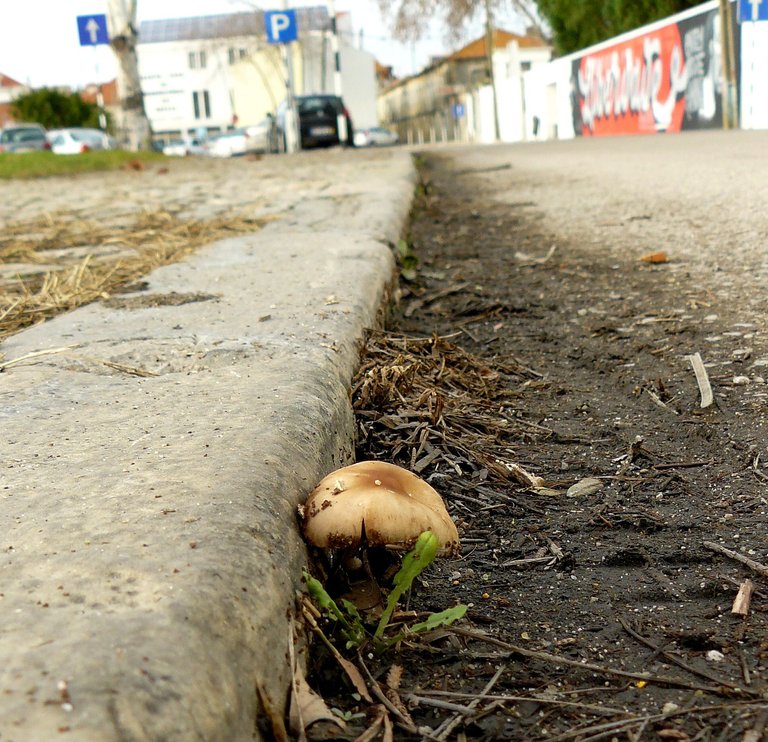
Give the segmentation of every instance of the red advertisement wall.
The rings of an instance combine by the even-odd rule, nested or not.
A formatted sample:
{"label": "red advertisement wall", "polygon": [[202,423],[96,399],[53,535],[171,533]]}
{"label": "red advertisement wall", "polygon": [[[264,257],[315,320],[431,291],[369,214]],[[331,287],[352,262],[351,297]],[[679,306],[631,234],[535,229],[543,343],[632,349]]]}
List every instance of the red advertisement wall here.
{"label": "red advertisement wall", "polygon": [[572,61],[571,80],[571,93],[575,134],[586,136],[674,132],[686,129],[722,127],[720,45],[720,17],[717,8],[661,27],[622,42],[576,58]]}

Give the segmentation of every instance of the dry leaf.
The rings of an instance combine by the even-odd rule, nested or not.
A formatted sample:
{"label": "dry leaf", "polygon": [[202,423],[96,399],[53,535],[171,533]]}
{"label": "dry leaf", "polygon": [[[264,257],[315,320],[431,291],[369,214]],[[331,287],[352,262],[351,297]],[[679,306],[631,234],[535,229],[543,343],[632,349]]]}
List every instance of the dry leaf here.
{"label": "dry leaf", "polygon": [[334,654],[335,658],[347,675],[352,683],[356,691],[362,699],[369,703],[373,703],[373,700],[369,693],[363,677],[355,665],[340,655]]}
{"label": "dry leaf", "polygon": [[307,729],[314,723],[321,720],[333,722],[343,728],[345,723],[332,713],[320,695],[313,691],[307,682],[301,668],[297,666],[294,673],[294,692],[291,699],[290,710],[290,726],[296,735]]}
{"label": "dry leaf", "polygon": [[656,251],[647,254],[640,257],[640,260],[647,263],[656,263],[654,264],[670,262],[666,252],[662,251]]}
{"label": "dry leaf", "polygon": [[[371,722],[369,728],[356,738],[353,742],[372,742],[378,735],[383,725],[384,729],[383,736],[385,740],[392,740],[392,727],[386,707],[380,704],[372,707],[371,711],[375,711],[375,716]],[[387,735],[389,730],[389,737]]]}
{"label": "dry leaf", "polygon": [[393,663],[388,672],[386,678],[386,683],[389,688],[396,690],[399,688],[403,672],[402,666]]}
{"label": "dry leaf", "polygon": [[671,740],[679,742],[686,742],[691,739],[686,733],[680,730],[668,728],[670,729],[666,729],[658,730],[656,733],[659,738],[665,740]]}
{"label": "dry leaf", "polygon": [[579,497],[594,494],[603,488],[603,483],[601,480],[594,478],[585,478],[570,487],[566,492],[566,496],[571,497]]}
{"label": "dry leaf", "polygon": [[535,489],[544,487],[545,480],[541,477],[532,474],[519,465],[512,463],[507,463],[497,458],[497,463],[502,464],[510,473],[512,478],[520,484],[527,487]]}

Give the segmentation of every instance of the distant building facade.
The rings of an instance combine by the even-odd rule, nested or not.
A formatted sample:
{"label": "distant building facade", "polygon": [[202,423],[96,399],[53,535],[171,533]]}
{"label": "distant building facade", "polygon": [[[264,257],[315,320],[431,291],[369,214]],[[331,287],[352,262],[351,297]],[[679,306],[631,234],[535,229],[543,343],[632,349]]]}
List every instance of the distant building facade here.
{"label": "distant building facade", "polygon": [[[420,143],[427,141],[492,141],[495,137],[492,109],[493,105],[485,37],[480,37],[451,55],[435,61],[421,73],[393,83],[379,97],[379,118],[386,125],[398,131],[401,141]],[[522,75],[538,65],[544,65],[551,59],[552,50],[545,41],[535,36],[524,36],[497,29],[493,33],[493,60],[499,115],[501,140],[515,141],[523,138],[525,115],[523,108]],[[491,116],[487,110],[490,104]]]}
{"label": "distant building facade", "polygon": [[[142,22],[139,31],[138,58],[145,109],[156,138],[169,138],[204,131],[210,133],[259,122],[286,97],[286,72],[279,47],[266,43],[263,10],[201,17]],[[333,62],[329,40],[330,20],[325,6],[296,8],[299,40],[288,46],[296,94],[333,92]],[[372,55],[341,43],[342,94],[354,120],[376,120],[376,82]]]}
{"label": "distant building facade", "polygon": [[14,123],[14,118],[12,110],[14,100],[19,96],[29,91],[28,87],[4,74],[0,73],[0,128],[9,124]]}

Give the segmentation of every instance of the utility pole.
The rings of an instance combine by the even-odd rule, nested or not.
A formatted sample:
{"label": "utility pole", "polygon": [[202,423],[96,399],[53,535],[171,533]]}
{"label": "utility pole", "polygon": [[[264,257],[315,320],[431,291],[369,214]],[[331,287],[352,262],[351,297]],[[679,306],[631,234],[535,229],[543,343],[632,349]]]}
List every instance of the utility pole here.
{"label": "utility pole", "polygon": [[[339,43],[337,23],[337,19],[334,0],[327,0],[328,10],[330,18],[331,44],[331,49],[334,59],[334,94],[340,98],[342,95],[342,82]],[[340,143],[344,144],[348,142],[349,136],[345,112],[342,111],[337,114],[337,129]]]}
{"label": "utility pole", "polygon": [[493,60],[494,42],[494,23],[492,7],[492,0],[485,0],[486,24],[486,49],[487,61],[492,91],[494,126],[494,141],[500,141],[500,131],[497,93]]}
{"label": "utility pole", "polygon": [[721,55],[722,61],[722,91],[721,95],[723,118],[723,129],[738,128],[737,93],[734,33],[731,10],[729,0],[720,0],[719,6],[720,16]]}
{"label": "utility pole", "polygon": [[[286,97],[285,148],[287,152],[294,152],[301,149],[301,141],[299,123],[294,98],[294,78],[292,50],[287,43],[281,43],[280,48],[285,74]],[[283,10],[288,10],[288,0],[283,0],[282,4]]]}
{"label": "utility pole", "polygon": [[138,33],[136,28],[137,0],[107,0],[110,45],[117,57],[118,65],[117,87],[121,111],[121,130],[130,150],[148,149],[151,132],[150,125],[145,112],[141,88],[136,48]]}

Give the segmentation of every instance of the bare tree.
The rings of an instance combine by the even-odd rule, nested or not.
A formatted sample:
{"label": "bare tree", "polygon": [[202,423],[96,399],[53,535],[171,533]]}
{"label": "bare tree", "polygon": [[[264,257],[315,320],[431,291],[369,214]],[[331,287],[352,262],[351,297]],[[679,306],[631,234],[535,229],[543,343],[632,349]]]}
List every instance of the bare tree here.
{"label": "bare tree", "polygon": [[[405,41],[415,41],[426,32],[428,22],[435,17],[441,17],[445,24],[449,37],[456,40],[462,37],[465,24],[486,11],[486,4],[484,0],[394,0],[378,0],[379,7],[384,18],[391,21],[394,36]],[[527,26],[540,36],[546,39],[546,30],[537,12],[535,0],[495,0],[491,4],[496,12],[512,10],[525,20]]]}
{"label": "bare tree", "polygon": [[148,148],[151,131],[144,107],[139,74],[136,47],[138,36],[136,25],[137,9],[137,0],[107,0],[110,34],[110,45],[116,55],[118,63],[118,74],[117,85],[120,107],[120,117],[119,126],[129,149],[136,150]]}

